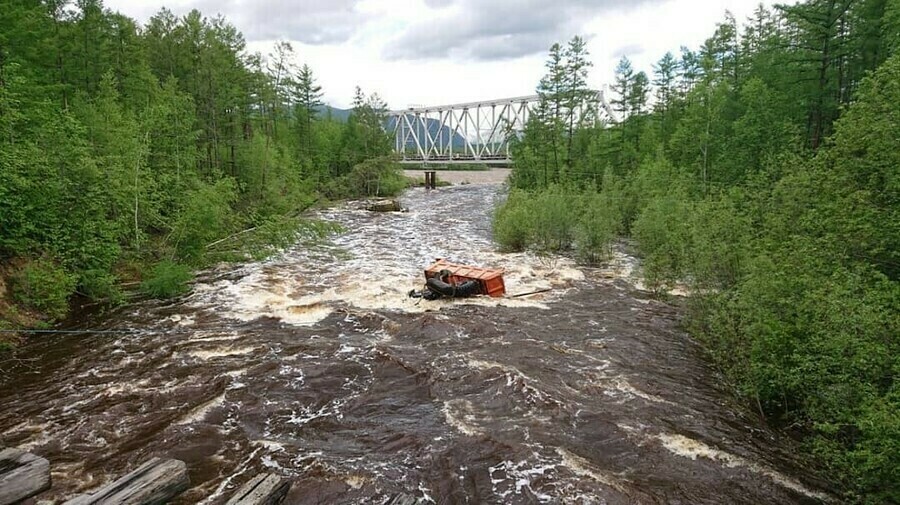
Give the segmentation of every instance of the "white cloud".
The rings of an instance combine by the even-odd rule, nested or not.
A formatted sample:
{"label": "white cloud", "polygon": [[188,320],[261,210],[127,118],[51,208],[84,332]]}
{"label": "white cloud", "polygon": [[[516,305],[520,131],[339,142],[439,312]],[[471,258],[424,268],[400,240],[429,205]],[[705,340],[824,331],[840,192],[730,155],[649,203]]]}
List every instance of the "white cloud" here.
{"label": "white cloud", "polygon": [[[333,0],[325,2],[317,0],[172,0],[167,6],[179,16],[196,7],[209,16],[221,12],[247,37],[249,50],[267,54],[279,37],[293,41],[299,63],[309,63],[323,88],[326,100],[338,107],[348,107],[355,86],[381,94],[391,107],[400,108],[413,104],[430,105],[531,94],[544,71],[545,51],[553,41],[564,42],[576,33],[586,37],[593,62],[591,84],[598,88],[611,81],[618,57],[627,55],[638,69],[650,72],[653,65],[667,50],[677,54],[681,45],[695,48],[710,36],[728,9],[742,22],[759,4],[759,0],[643,0],[635,3],[622,0]],[[144,22],[162,6],[153,0],[106,0],[106,5]]]}

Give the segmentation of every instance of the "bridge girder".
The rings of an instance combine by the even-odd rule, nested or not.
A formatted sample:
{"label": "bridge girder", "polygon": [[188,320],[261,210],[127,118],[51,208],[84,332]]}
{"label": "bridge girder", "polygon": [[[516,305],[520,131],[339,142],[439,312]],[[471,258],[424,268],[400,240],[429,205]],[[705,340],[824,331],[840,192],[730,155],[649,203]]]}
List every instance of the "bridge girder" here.
{"label": "bridge girder", "polygon": [[[421,164],[426,163],[469,163],[510,164],[510,139],[521,134],[533,112],[540,102],[540,95],[525,96],[429,107],[413,107],[389,112],[389,127],[393,129],[395,139],[394,152],[400,156],[401,163]],[[574,112],[577,122],[592,121],[607,124],[614,121],[614,115],[602,91],[593,91]]]}

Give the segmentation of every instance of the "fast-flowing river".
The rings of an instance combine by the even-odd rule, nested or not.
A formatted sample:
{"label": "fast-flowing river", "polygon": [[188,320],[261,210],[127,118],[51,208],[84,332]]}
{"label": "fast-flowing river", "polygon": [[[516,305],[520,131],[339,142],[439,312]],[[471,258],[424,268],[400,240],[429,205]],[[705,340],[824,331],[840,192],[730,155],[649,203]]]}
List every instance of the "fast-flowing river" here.
{"label": "fast-flowing river", "polygon": [[[796,446],[731,401],[697,345],[678,328],[678,311],[636,288],[629,258],[621,256],[606,269],[582,269],[567,260],[498,253],[491,240],[490,215],[502,192],[500,185],[465,185],[433,191],[411,190],[402,199],[407,213],[370,213],[347,206],[322,212],[320,217],[340,223],[344,230],[326,244],[300,245],[269,261],[203,272],[190,295],[171,303],[140,303],[84,323],[85,328],[135,331],[37,337],[13,361],[0,364],[0,445],[24,447],[52,461],[53,489],[39,498],[51,502],[98,487],[154,456],[177,458],[188,464],[192,486],[176,503],[223,503],[235,488],[259,472],[282,474],[295,482],[287,503],[384,503],[400,492],[434,503],[725,504],[818,503],[831,500],[821,484],[796,457]],[[406,298],[407,291],[422,287],[422,270],[436,258],[505,269],[509,295],[551,288],[551,293],[513,299],[428,302]]]}

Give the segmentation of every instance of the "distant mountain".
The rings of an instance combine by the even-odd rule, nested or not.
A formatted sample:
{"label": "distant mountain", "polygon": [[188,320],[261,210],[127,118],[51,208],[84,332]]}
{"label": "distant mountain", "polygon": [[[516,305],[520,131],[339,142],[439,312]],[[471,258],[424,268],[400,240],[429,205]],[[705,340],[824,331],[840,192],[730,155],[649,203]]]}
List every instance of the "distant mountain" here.
{"label": "distant mountain", "polygon": [[[426,119],[427,130],[439,145],[447,146],[452,138],[454,148],[462,148],[465,144],[463,136],[457,133],[451,135],[450,129],[435,119]],[[323,118],[330,117],[335,120],[346,123],[353,109],[341,109],[328,105],[324,105],[319,108],[319,117]],[[419,141],[424,143],[426,127],[420,124],[414,125]],[[396,123],[396,118],[392,117],[387,120],[386,129],[389,132],[394,130]],[[416,148],[414,141],[410,140],[407,147],[408,149],[412,150]]]}
{"label": "distant mountain", "polygon": [[[449,127],[442,124],[439,120],[429,118],[425,120],[425,125],[419,124],[413,125],[416,135],[423,144],[422,147],[425,147],[424,143],[426,138],[425,132],[428,132],[438,145],[448,146],[452,137],[452,146],[455,148],[461,148],[465,146],[465,141],[463,136],[458,133],[452,133]],[[396,124],[396,117],[390,117],[385,128],[389,131],[393,131]],[[413,150],[417,147],[411,137],[407,144],[407,149]]]}
{"label": "distant mountain", "polygon": [[325,118],[330,116],[331,118],[341,122],[346,122],[352,112],[352,109],[342,109],[330,106],[331,105],[324,105],[319,108],[319,117]]}

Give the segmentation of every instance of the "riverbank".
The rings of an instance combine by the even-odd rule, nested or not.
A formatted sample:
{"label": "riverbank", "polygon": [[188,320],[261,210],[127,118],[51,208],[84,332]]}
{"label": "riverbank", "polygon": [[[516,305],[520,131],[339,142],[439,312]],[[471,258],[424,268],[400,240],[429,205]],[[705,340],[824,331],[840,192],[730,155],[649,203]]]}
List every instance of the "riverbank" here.
{"label": "riverbank", "polygon": [[[0,442],[46,457],[53,466],[53,488],[39,499],[59,501],[96,487],[154,455],[186,462],[193,487],[172,504],[218,503],[256,472],[276,473],[295,482],[287,503],[378,503],[399,492],[446,502],[525,503],[632,502],[812,503],[826,488],[798,457],[792,442],[734,404],[704,360],[701,348],[679,329],[679,310],[635,288],[628,268],[585,270],[563,257],[498,252],[492,239],[490,215],[506,193],[499,185],[469,184],[428,191],[414,187],[399,197],[407,213],[370,213],[350,204],[319,209],[313,217],[338,224],[342,231],[314,247],[298,245],[265,261],[219,266],[199,274],[192,293],[169,302],[146,301],[83,321],[84,333],[32,340],[0,376]],[[422,269],[437,257],[503,269],[510,295],[553,287],[553,291],[523,298],[425,301],[409,299],[406,292],[422,285]]]}

